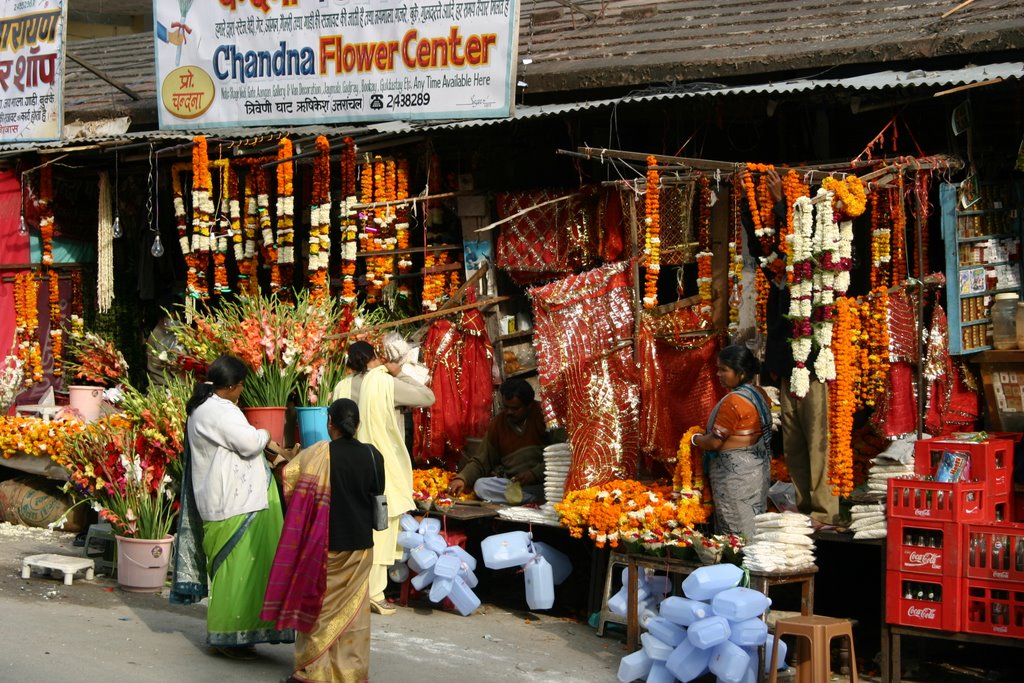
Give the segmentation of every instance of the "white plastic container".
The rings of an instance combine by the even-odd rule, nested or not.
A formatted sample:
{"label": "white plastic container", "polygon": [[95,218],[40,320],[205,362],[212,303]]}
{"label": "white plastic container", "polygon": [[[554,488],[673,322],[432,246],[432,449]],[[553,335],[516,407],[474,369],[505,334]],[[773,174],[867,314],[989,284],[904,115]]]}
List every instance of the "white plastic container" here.
{"label": "white plastic container", "polygon": [[[788,651],[788,647],[783,639],[779,642],[776,666],[777,670],[783,670],[787,668],[786,659]],[[770,667],[771,654],[774,646],[774,636],[769,633],[766,638],[765,649],[766,667]]]}
{"label": "white plastic container", "polygon": [[771,604],[771,599],[759,591],[742,587],[734,587],[717,593],[711,603],[712,610],[716,615],[725,617],[731,621],[743,621],[762,614]]}
{"label": "white plastic container", "polygon": [[474,612],[481,604],[479,599],[476,595],[460,577],[456,577],[453,582],[451,590],[448,596],[459,612],[464,616],[468,616]]}
{"label": "white plastic container", "polygon": [[566,554],[547,544],[539,541],[533,541],[534,550],[544,556],[552,568],[552,573],[554,585],[559,585],[565,581],[572,572],[572,565],[570,559]]}
{"label": "white plastic container", "polygon": [[425,587],[431,584],[435,577],[434,573],[432,569],[428,569],[426,572],[419,573],[411,578],[410,582],[413,588],[418,591],[423,591]]}
{"label": "white plastic container", "polygon": [[646,678],[652,667],[652,661],[643,650],[638,650],[621,659],[617,677],[620,683],[631,683],[636,680]]}
{"label": "white plastic container", "polygon": [[436,576],[445,579],[452,579],[459,573],[461,566],[461,562],[455,555],[446,553],[438,557],[433,567]]}
{"label": "white plastic container", "polygon": [[663,662],[653,660],[651,669],[646,679],[646,683],[674,683],[675,677],[667,668]]}
{"label": "white plastic container", "polygon": [[995,294],[994,301],[991,307],[991,313],[993,337],[993,347],[998,350],[1017,349],[1016,315],[1019,297],[1016,293],[1003,293]]}
{"label": "white plastic container", "polygon": [[454,554],[474,572],[477,567],[477,561],[474,557],[461,547],[457,545],[449,545],[447,551]]}
{"label": "white plastic container", "polygon": [[671,654],[665,664],[671,673],[683,683],[687,683],[697,678],[707,671],[711,655],[711,650],[702,650],[693,646],[689,641],[685,639]]}
{"label": "white plastic container", "polygon": [[481,543],[481,550],[485,566],[491,569],[499,569],[525,565],[534,555],[529,549],[530,541],[530,535],[523,531],[513,531],[486,537]]}
{"label": "white plastic container", "polygon": [[438,555],[440,555],[445,552],[448,547],[447,541],[441,535],[436,534],[425,535],[424,540],[426,547]]}
{"label": "white plastic container", "polygon": [[719,616],[711,616],[691,624],[687,630],[687,640],[699,649],[708,649],[728,640],[731,634],[731,630],[728,620]]}
{"label": "white plastic container", "polygon": [[759,618],[751,618],[743,621],[731,623],[731,634],[729,640],[735,644],[742,647],[756,647],[765,643],[768,632],[767,624]]}
{"label": "white plastic container", "polygon": [[670,656],[674,649],[674,647],[660,640],[649,632],[641,634],[640,638],[643,649],[652,660],[664,662]]}
{"label": "white plastic container", "polygon": [[663,617],[656,617],[648,621],[647,628],[650,633],[660,640],[674,647],[678,646],[686,637],[686,633],[685,629]]}
{"label": "white plastic container", "polygon": [[408,562],[409,567],[414,571],[421,573],[433,567],[437,560],[437,554],[426,548],[423,544],[414,548],[410,549],[410,556]]}
{"label": "white plastic container", "polygon": [[626,588],[625,586],[612,596],[610,596],[607,602],[607,608],[616,615],[625,617],[627,615],[628,607],[628,597]]}
{"label": "white plastic container", "polygon": [[702,566],[690,574],[682,583],[683,590],[686,597],[695,600],[710,600],[720,591],[737,586],[742,578],[743,570],[733,564],[719,564]]}
{"label": "white plastic container", "polygon": [[445,578],[435,577],[429,593],[429,598],[431,602],[438,603],[450,595],[454,581],[452,578]]}
{"label": "white plastic container", "polygon": [[424,517],[419,523],[418,530],[422,535],[439,534],[441,530],[441,521],[438,519],[430,517]]}
{"label": "white plastic container", "polygon": [[639,623],[642,628],[647,629],[649,624],[652,619],[660,619],[656,611],[656,606],[651,606],[654,608],[646,608],[640,611],[639,612]]}
{"label": "white plastic container", "polygon": [[647,578],[647,585],[652,594],[658,594],[664,596],[672,592],[673,585],[671,577],[661,574],[656,574]]}
{"label": "white plastic container", "polygon": [[527,564],[524,570],[526,599],[529,609],[540,610],[550,609],[554,602],[554,587],[551,566],[543,556],[538,556]]}
{"label": "white plastic container", "polygon": [[478,579],[474,572],[468,569],[465,565],[461,565],[459,575],[470,588],[475,588],[478,584]]}
{"label": "white plastic container", "polygon": [[404,514],[400,517],[399,524],[401,531],[410,531],[415,532],[419,527],[419,521],[410,515],[408,514]]}
{"label": "white plastic container", "polygon": [[397,584],[402,583],[409,578],[410,570],[405,562],[397,562],[388,569],[388,576],[390,580]]}
{"label": "white plastic container", "polygon": [[403,530],[398,533],[397,543],[407,550],[424,544],[424,537],[414,531]]}
{"label": "white plastic container", "polygon": [[660,605],[660,615],[673,623],[683,626],[688,626],[697,621],[711,615],[711,610],[709,605],[705,603],[678,596],[671,596],[664,599]]}
{"label": "white plastic container", "polygon": [[741,683],[749,664],[750,657],[741,647],[729,641],[725,641],[714,648],[709,663],[709,668],[723,683]]}

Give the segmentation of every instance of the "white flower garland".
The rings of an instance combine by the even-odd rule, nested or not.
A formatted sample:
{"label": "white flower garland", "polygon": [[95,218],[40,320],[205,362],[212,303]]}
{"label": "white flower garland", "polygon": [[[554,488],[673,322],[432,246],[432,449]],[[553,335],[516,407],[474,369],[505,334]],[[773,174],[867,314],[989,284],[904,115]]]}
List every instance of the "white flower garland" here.
{"label": "white flower garland", "polygon": [[[105,172],[100,174],[99,183],[99,195],[97,225],[97,307],[102,314],[111,310],[114,294],[113,241],[112,204],[109,177]],[[56,273],[51,273],[51,277],[56,277]]]}
{"label": "white flower garland", "polygon": [[[792,261],[787,265],[787,270],[790,274],[790,300],[789,317],[793,323],[795,331],[796,326],[809,327],[812,310],[813,280],[805,275],[810,267],[814,245],[813,207],[809,197],[798,197],[794,205],[793,214],[794,229],[792,233],[787,239],[791,246]],[[791,375],[790,388],[793,394],[800,398],[805,397],[809,389],[810,371],[805,365],[812,350],[812,337],[805,334],[798,334],[794,332],[791,343],[795,365]]]}

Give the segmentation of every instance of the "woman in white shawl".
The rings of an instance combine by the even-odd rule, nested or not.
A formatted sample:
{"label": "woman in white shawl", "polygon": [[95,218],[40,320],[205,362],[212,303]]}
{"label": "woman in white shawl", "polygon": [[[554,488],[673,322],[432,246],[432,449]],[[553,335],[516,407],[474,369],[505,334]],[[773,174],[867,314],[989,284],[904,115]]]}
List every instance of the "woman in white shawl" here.
{"label": "woman in white shawl", "polygon": [[387,585],[387,569],[403,556],[397,538],[399,532],[398,519],[403,513],[414,508],[412,496],[413,487],[412,464],[404,439],[404,421],[399,409],[403,407],[429,408],[436,401],[432,390],[405,374],[398,363],[386,362],[378,357],[372,345],[358,340],[348,348],[347,366],[354,372],[336,385],[331,401],[349,397],[358,403],[361,420],[356,437],[359,441],[372,444],[383,454],[385,466],[385,492],[388,501],[389,525],[385,531],[374,531],[373,561],[370,576],[371,611],[383,615],[392,615],[396,610],[385,601],[384,590]]}

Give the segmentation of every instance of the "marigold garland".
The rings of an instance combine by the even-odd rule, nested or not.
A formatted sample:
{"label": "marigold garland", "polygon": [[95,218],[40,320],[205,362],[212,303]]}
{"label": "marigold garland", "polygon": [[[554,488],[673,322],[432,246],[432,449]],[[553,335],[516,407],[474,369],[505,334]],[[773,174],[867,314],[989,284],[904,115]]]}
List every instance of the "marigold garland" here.
{"label": "marigold garland", "polygon": [[39,201],[42,262],[44,266],[43,275],[48,280],[48,299],[49,331],[53,361],[52,374],[56,377],[61,376],[61,362],[63,351],[63,333],[61,327],[59,280],[57,272],[51,269],[53,262],[53,238],[55,227],[55,219],[52,206],[53,196],[52,166],[47,165],[42,168],[40,174],[40,192]]}
{"label": "marigold garland", "polygon": [[904,206],[904,177],[900,174],[897,188],[890,188],[887,193],[888,197],[891,232],[892,279],[889,285],[894,286],[900,286],[907,278],[906,217]]}
{"label": "marigold garland", "polygon": [[849,298],[841,297],[835,302],[836,312],[833,337],[831,347],[836,367],[836,378],[829,383],[829,479],[834,495],[847,498],[853,489],[853,456],[850,443],[853,430],[853,414],[856,402],[854,391],[856,368],[856,351],[851,343],[852,319],[852,303]]}
{"label": "marigold garland", "polygon": [[326,136],[317,136],[315,144],[319,154],[314,160],[313,171],[313,183],[310,212],[309,251],[308,266],[309,280],[311,288],[310,296],[313,301],[323,301],[329,296],[328,273],[330,246],[330,220],[331,204],[330,185],[331,181],[330,168],[330,146]]}
{"label": "marigold garland", "polygon": [[834,193],[834,210],[840,215],[836,217],[838,222],[858,217],[864,213],[866,206],[866,191],[863,183],[860,178],[854,175],[848,175],[841,180],[831,176],[824,179],[821,186]]}
{"label": "marigold garland", "polygon": [[673,476],[673,488],[677,491],[693,491],[693,465],[692,461],[694,457],[691,451],[691,438],[697,434],[703,434],[703,428],[699,426],[693,426],[684,433],[680,440],[677,455],[677,460]]}
{"label": "marigold garland", "polygon": [[212,178],[210,172],[206,137],[201,135],[194,138],[192,162],[193,179],[192,202],[192,230],[190,247],[186,253],[187,277],[187,294],[196,300],[205,300],[209,298],[209,290],[207,282],[207,273],[210,257],[210,230],[213,219]]}
{"label": "marigold garland", "polygon": [[27,387],[43,380],[42,354],[38,338],[38,282],[34,273],[30,271],[22,271],[15,275],[14,295],[16,318],[15,340],[17,345],[17,357],[23,362],[23,385]]}
{"label": "marigold garland", "polygon": [[277,186],[276,210],[277,224],[277,259],[272,266],[271,277],[271,292],[278,292],[291,283],[287,273],[294,262],[294,161],[290,160],[294,156],[292,141],[287,137],[282,137],[278,144],[276,175]]}
{"label": "marigold garland", "polygon": [[712,311],[712,257],[710,235],[710,224],[712,197],[709,178],[705,174],[701,174],[698,179],[699,188],[698,203],[698,223],[697,227],[698,247],[698,252],[695,257],[697,268],[697,284],[701,312],[705,315],[710,315]]}
{"label": "marigold garland", "polygon": [[871,207],[871,267],[870,276],[872,288],[883,286],[891,282],[891,265],[890,242],[891,232],[885,214],[885,203],[882,192],[872,192],[870,197]]}
{"label": "marigold garland", "polygon": [[341,236],[340,262],[342,281],[341,299],[345,303],[351,303],[356,297],[355,277],[356,267],[356,254],[358,250],[358,225],[356,219],[356,210],[352,207],[356,202],[356,154],[354,140],[347,136],[343,141],[340,164],[342,200],[340,212]]}
{"label": "marigold garland", "polygon": [[211,164],[219,173],[219,185],[220,195],[216,223],[217,228],[215,234],[211,235],[211,242],[216,247],[213,251],[214,277],[213,291],[220,294],[230,293],[231,289],[228,280],[226,261],[231,239],[230,206],[231,197],[230,184],[231,173],[229,159],[219,159]]}
{"label": "marigold garland", "polygon": [[[754,227],[754,234],[759,239],[761,246],[761,262],[763,267],[774,251],[774,237],[775,231],[774,222],[773,205],[767,183],[767,172],[775,169],[771,164],[746,163],[747,172],[743,178],[744,190]],[[754,174],[760,174],[756,188]]]}
{"label": "marigold garland", "polygon": [[649,309],[657,306],[657,285],[660,272],[660,208],[659,204],[660,184],[660,178],[657,168],[657,158],[650,154],[647,158],[646,186],[645,199],[645,243],[646,265],[643,303],[644,307]]}
{"label": "marigold garland", "polygon": [[868,385],[865,400],[866,406],[874,406],[884,395],[888,389],[890,361],[888,316],[889,312],[889,296],[887,288],[883,285],[874,289],[869,297],[870,311],[863,324],[869,345],[869,368],[865,378]]}
{"label": "marigold garland", "polygon": [[41,262],[45,267],[53,264],[52,242],[54,233],[55,221],[52,206],[53,191],[52,170],[51,165],[44,165],[40,171],[39,196],[39,225],[41,236]]}
{"label": "marigold garland", "polygon": [[732,229],[733,238],[728,244],[729,254],[728,287],[729,319],[728,329],[731,336],[738,333],[740,306],[742,302],[742,285],[743,259],[742,238],[743,228],[741,218],[740,202],[742,198],[742,184],[733,181],[731,189]]}

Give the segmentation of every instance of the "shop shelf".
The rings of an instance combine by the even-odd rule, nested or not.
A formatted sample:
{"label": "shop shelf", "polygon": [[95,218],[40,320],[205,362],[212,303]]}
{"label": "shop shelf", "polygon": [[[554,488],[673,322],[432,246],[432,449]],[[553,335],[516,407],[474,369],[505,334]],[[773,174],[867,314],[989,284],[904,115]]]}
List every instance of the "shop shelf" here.
{"label": "shop shelf", "polygon": [[972,524],[965,524],[961,540],[960,556],[965,568],[965,576],[974,579],[994,580],[1017,584],[1019,590],[1024,590],[1024,524],[1003,523],[993,524]]}
{"label": "shop shelf", "polygon": [[963,580],[962,588],[961,627],[963,631],[970,633],[1017,638],[1024,638],[1024,584],[1000,581],[989,581],[969,578]]}
{"label": "shop shelf", "polygon": [[977,522],[995,521],[991,515],[992,511],[985,507],[985,484],[975,482],[943,483],[914,479],[899,479],[893,478],[888,481],[888,492],[887,511],[890,521],[894,518],[954,522],[972,521]]}
{"label": "shop shelf", "polygon": [[909,573],[938,576],[962,576],[961,556],[962,528],[960,524],[949,522],[937,522],[925,520],[893,518],[888,521],[887,548],[887,566],[891,569]]}
{"label": "shop shelf", "polygon": [[961,583],[965,580],[958,576],[932,576],[896,571],[886,571],[886,580],[885,617],[888,624],[958,632],[961,618]]}
{"label": "shop shelf", "polygon": [[1009,494],[1012,488],[1013,442],[1007,439],[992,439],[982,442],[970,442],[952,439],[935,438],[917,441],[915,445],[915,473],[921,476],[934,476],[942,456],[945,451],[964,453],[970,458],[970,469],[965,479],[984,483],[988,494],[998,496]]}

